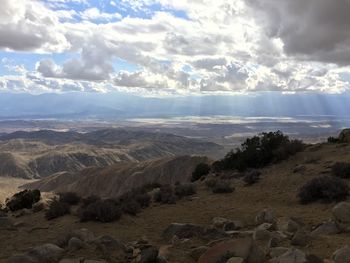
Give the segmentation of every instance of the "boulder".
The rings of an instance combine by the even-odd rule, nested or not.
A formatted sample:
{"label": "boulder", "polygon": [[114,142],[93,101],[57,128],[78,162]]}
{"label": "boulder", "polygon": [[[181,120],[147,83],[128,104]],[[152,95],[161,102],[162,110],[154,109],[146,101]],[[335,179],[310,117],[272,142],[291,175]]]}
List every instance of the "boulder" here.
{"label": "boulder", "polygon": [[150,247],[150,248],[145,249],[141,251],[141,261],[140,259],[139,263],[152,263],[157,262],[158,252],[158,248],[154,247]]}
{"label": "boulder", "polygon": [[83,241],[84,242],[90,242],[94,241],[95,237],[93,233],[87,229],[83,228],[81,229],[80,229],[72,231],[71,235],[72,237],[76,237]]}
{"label": "boulder", "polygon": [[279,263],[306,263],[306,257],[305,253],[300,250],[292,248],[293,249],[290,249],[285,253],[278,257],[276,262]]}
{"label": "boulder", "polygon": [[270,248],[269,253],[272,258],[276,258],[284,254],[288,251],[289,251],[289,248],[283,247],[273,247],[275,248]]}
{"label": "boulder", "polygon": [[164,230],[162,235],[165,239],[169,240],[174,236],[176,235],[179,239],[196,237],[202,236],[205,231],[205,230],[202,226],[191,224],[185,224],[173,223],[170,225]]}
{"label": "boulder", "polygon": [[201,247],[193,248],[189,253],[190,257],[196,261],[200,258],[201,255],[205,253],[208,249],[208,247],[206,246],[199,246]]}
{"label": "boulder", "polygon": [[244,259],[246,263],[257,263],[264,262],[264,255],[263,253],[251,238],[247,238],[243,239],[237,239],[225,241],[220,242],[207,250],[204,254],[202,254],[197,263],[215,263],[223,256],[228,253],[231,253],[237,257],[240,257]]}
{"label": "boulder", "polygon": [[83,241],[76,237],[72,237],[68,242],[68,249],[71,250],[78,250],[84,247],[85,247],[85,243]]}
{"label": "boulder", "polygon": [[336,221],[342,224],[350,224],[350,203],[348,202],[342,202],[338,204],[332,209],[332,213]]}
{"label": "boulder", "polygon": [[255,218],[255,222],[259,225],[263,224],[264,223],[276,224],[277,223],[277,219],[274,212],[270,210],[266,209],[257,214]]}
{"label": "boulder", "polygon": [[346,246],[334,252],[333,257],[334,263],[350,263],[350,247],[348,246]]}
{"label": "boulder", "polygon": [[46,263],[57,262],[62,258],[64,254],[64,250],[56,245],[52,244],[43,244],[45,245],[38,246],[32,249],[27,252],[27,255],[37,260],[41,263]]}
{"label": "boulder", "polygon": [[281,228],[285,231],[290,233],[294,233],[298,231],[302,226],[295,220],[291,218],[287,221],[287,223]]}
{"label": "boulder", "polygon": [[344,143],[349,143],[350,141],[350,129],[343,129],[340,133],[338,137],[339,142]]}
{"label": "boulder", "polygon": [[309,244],[311,240],[311,237],[309,233],[304,230],[298,230],[294,235],[291,241],[291,244],[297,246],[303,247]]}
{"label": "boulder", "polygon": [[320,225],[314,230],[313,230],[311,234],[314,235],[332,235],[337,234],[341,232],[337,224],[338,223],[336,223],[332,221],[328,221]]}

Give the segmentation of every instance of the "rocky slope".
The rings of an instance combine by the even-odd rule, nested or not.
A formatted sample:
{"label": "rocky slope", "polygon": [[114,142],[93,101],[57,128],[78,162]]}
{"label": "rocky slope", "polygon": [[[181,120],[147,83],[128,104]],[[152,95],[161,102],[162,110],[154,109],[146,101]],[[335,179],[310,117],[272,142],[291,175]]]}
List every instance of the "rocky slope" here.
{"label": "rocky slope", "polygon": [[205,162],[209,162],[208,157],[182,156],[180,157],[170,157],[136,163],[125,162],[102,168],[95,167],[87,168],[75,173],[61,172],[35,182],[23,186],[23,188],[34,189],[38,189],[42,191],[49,192],[74,191],[78,193],[82,196],[97,195],[106,198],[115,197],[124,193],[134,188],[140,187],[144,185],[157,183],[160,184],[171,184],[188,182],[196,166],[200,163]]}
{"label": "rocky slope", "polygon": [[0,137],[0,176],[5,176],[25,178],[41,178],[59,172],[75,172],[90,166],[103,167],[125,161],[136,162],[163,157],[170,156],[193,154],[203,155],[213,153],[222,149],[222,147],[214,143],[201,141],[173,135],[167,134],[144,132],[137,132],[114,129],[108,129],[106,130],[100,130],[88,133],[66,132],[47,131],[27,132],[17,132],[5,135]]}

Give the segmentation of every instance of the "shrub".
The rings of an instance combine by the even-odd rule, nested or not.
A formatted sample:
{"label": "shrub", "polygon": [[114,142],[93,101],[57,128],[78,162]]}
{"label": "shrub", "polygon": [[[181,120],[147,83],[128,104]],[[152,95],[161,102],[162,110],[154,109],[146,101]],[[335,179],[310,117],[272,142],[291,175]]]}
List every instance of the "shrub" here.
{"label": "shrub", "polygon": [[176,203],[176,198],[174,194],[174,190],[172,186],[168,185],[164,185],[160,187],[159,191],[155,192],[154,197],[154,201],[157,202],[165,204],[172,204]]}
{"label": "shrub", "polygon": [[72,192],[62,192],[58,194],[59,198],[59,201],[62,202],[66,203],[70,205],[76,205],[80,202],[81,198],[76,193]]}
{"label": "shrub", "polygon": [[116,201],[107,199],[109,200],[98,200],[94,202],[89,204],[85,207],[81,207],[78,214],[80,219],[82,222],[89,221],[96,221],[105,223],[114,221],[118,220],[121,216],[122,214],[121,210]]}
{"label": "shrub", "polygon": [[47,220],[51,220],[65,215],[68,214],[70,214],[70,206],[69,204],[64,202],[60,202],[57,198],[55,198],[50,201],[48,209],[45,214],[45,216]]}
{"label": "shrub", "polygon": [[243,180],[246,184],[247,185],[252,185],[258,182],[260,179],[261,172],[257,170],[251,170],[246,172],[243,178]]}
{"label": "shrub", "polygon": [[205,176],[208,174],[209,174],[211,168],[210,165],[209,165],[205,163],[199,163],[196,167],[192,174],[191,181],[192,182],[196,181]]}
{"label": "shrub", "polygon": [[232,187],[230,182],[228,181],[223,180],[219,180],[212,189],[212,192],[215,193],[232,193],[234,190],[234,188]]}
{"label": "shrub", "polygon": [[6,200],[6,205],[9,210],[14,211],[15,211],[26,208],[28,209],[32,208],[33,204],[39,201],[41,197],[41,194],[39,190],[24,190],[18,193],[17,193],[10,198],[11,199]]}
{"label": "shrub", "polygon": [[192,195],[196,194],[196,189],[194,185],[195,184],[180,184],[175,186],[175,195],[179,198],[183,198],[183,197]]}
{"label": "shrub", "polygon": [[211,179],[207,179],[205,182],[205,184],[208,188],[212,188],[215,187],[215,186],[218,181],[218,179],[214,178],[209,178]]}
{"label": "shrub", "polygon": [[100,201],[102,199],[99,197],[94,195],[90,195],[92,196],[89,196],[85,198],[82,199],[82,202],[81,207],[85,208],[86,207],[90,204],[96,202],[96,201]]}
{"label": "shrub", "polygon": [[342,178],[350,178],[350,163],[340,162],[336,162],[332,167],[332,172],[334,176]]}
{"label": "shrub", "polygon": [[222,159],[213,163],[213,169],[216,171],[236,169],[240,171],[243,171],[249,168],[261,168],[271,163],[283,160],[300,151],[304,149],[304,144],[298,140],[291,140],[281,132],[277,130],[277,132],[262,133],[262,135],[249,138],[243,143],[242,142],[241,147],[231,151]]}
{"label": "shrub", "polygon": [[311,180],[306,183],[299,189],[298,196],[301,203],[305,204],[313,202],[320,200],[325,202],[340,201],[345,200],[349,193],[349,187],[347,183],[341,179],[336,177],[326,176],[321,176]]}
{"label": "shrub", "polygon": [[330,143],[338,143],[339,141],[339,139],[331,136],[327,138],[327,142]]}
{"label": "shrub", "polygon": [[127,214],[131,215],[135,215],[134,216],[141,211],[141,207],[139,203],[134,200],[129,200],[121,205],[122,211]]}
{"label": "shrub", "polygon": [[140,208],[144,208],[149,207],[151,200],[151,196],[149,194],[145,193],[146,194],[140,194],[136,195],[135,199],[137,203],[142,207]]}

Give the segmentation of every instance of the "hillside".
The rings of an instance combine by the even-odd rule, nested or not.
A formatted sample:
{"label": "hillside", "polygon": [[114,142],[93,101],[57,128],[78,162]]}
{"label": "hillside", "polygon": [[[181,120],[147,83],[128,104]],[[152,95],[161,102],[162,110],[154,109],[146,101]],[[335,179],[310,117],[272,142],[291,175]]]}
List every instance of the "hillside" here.
{"label": "hillside", "polygon": [[88,133],[66,132],[60,132],[45,130],[33,132],[17,132],[0,136],[0,176],[5,176],[25,178],[38,178],[45,177],[58,172],[76,172],[87,167],[95,166],[98,167],[105,167],[117,163],[126,161],[135,162],[170,156],[185,155],[204,155],[214,153],[222,149],[222,147],[214,143],[168,134],[145,132],[130,132],[125,130],[114,129],[100,130]]}
{"label": "hillside", "polygon": [[[331,174],[330,167],[335,163],[341,161],[350,162],[350,144],[320,144],[309,146],[303,151],[285,161],[261,169],[261,181],[247,188],[235,172],[226,172],[221,175],[231,182],[235,187],[235,192],[224,194],[213,194],[203,182],[197,181],[197,194],[193,197],[181,200],[171,205],[154,203],[136,216],[123,215],[120,221],[102,224],[97,222],[79,222],[74,213],[51,221],[45,221],[43,212],[35,213],[29,213],[19,218],[10,217],[18,225],[16,232],[0,229],[0,238],[8,242],[0,242],[0,262],[13,254],[26,251],[31,247],[41,245],[45,243],[56,243],[65,236],[65,233],[71,233],[82,228],[87,229],[97,237],[105,235],[115,238],[134,248],[134,252],[137,256],[137,242],[146,242],[160,249],[158,253],[169,262],[188,263],[197,262],[194,252],[201,253],[212,248],[223,240],[243,242],[242,237],[253,237],[263,255],[259,260],[246,262],[266,262],[271,256],[280,251],[278,255],[285,253],[291,247],[297,250],[291,250],[291,257],[301,252],[301,259],[293,261],[269,261],[273,262],[327,262],[344,263],[349,261],[335,261],[333,253],[345,245],[350,243],[350,238],[347,232],[329,232],[329,229],[320,234],[313,234],[315,229],[325,222],[332,222],[332,210],[336,203],[329,203],[317,202],[306,205],[300,204],[296,196],[299,188],[307,181],[320,175]],[[242,228],[229,232],[223,236],[221,232],[210,231],[211,235],[168,240],[162,233],[171,223],[188,223],[204,227],[210,227],[215,217],[222,217],[235,222],[241,221]],[[106,187],[105,191],[94,189],[97,193],[107,196],[113,191],[114,183],[118,184],[118,178],[122,179],[123,170],[130,172],[134,169],[128,165],[121,165],[119,171],[117,166],[105,169],[85,170],[86,181],[82,180],[83,176],[77,172],[73,179],[82,182],[81,188],[86,190],[86,185],[95,186],[98,178],[107,177],[112,184],[106,184],[104,178],[99,183],[99,189]],[[94,242],[78,250],[66,249],[66,258],[106,259],[99,262],[137,262],[126,260],[111,260],[107,251],[94,248]],[[261,230],[254,219],[256,215],[265,209],[273,212],[277,223],[276,227],[268,230]],[[306,244],[298,243],[294,240],[295,234],[286,231],[286,226],[293,227],[293,219],[303,225],[302,232],[296,232],[300,235],[305,232],[307,236]],[[40,181],[37,186],[50,190],[50,184],[57,178],[64,178],[70,183],[68,176],[58,174]],[[147,177],[157,171],[148,167],[152,162],[147,162],[136,167],[134,171],[141,169]],[[304,252],[322,261],[308,261],[302,260]],[[267,237],[278,234],[281,238],[275,240],[276,244],[272,246]],[[175,167],[159,160],[160,167],[169,167],[170,171]],[[180,159],[174,166],[181,168]],[[138,182],[138,180],[132,180],[128,182]],[[167,175],[166,169],[162,174]],[[268,224],[263,227],[272,227]],[[152,163],[156,168],[156,162]],[[116,176],[112,176],[114,170]],[[201,262],[213,262],[209,261],[197,261]],[[302,240],[306,241],[303,235]],[[319,258],[329,260],[324,261]]]}

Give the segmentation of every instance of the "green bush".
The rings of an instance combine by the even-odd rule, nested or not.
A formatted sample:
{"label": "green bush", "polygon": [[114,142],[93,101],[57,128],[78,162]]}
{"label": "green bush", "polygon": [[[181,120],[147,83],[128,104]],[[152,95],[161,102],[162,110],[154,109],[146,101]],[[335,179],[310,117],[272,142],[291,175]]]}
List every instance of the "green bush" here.
{"label": "green bush", "polygon": [[196,181],[205,176],[208,174],[209,174],[211,168],[210,165],[209,165],[205,163],[199,163],[196,167],[192,174],[191,181],[192,182]]}
{"label": "green bush", "polygon": [[124,213],[135,216],[135,215],[141,211],[141,207],[139,203],[132,199],[130,200],[128,200],[128,201],[121,204],[121,208]]}
{"label": "green bush", "polygon": [[334,176],[342,178],[350,178],[350,163],[340,162],[336,162],[332,167],[332,172]]}
{"label": "green bush", "polygon": [[194,184],[179,184],[175,186],[175,195],[180,199],[186,196],[188,196],[196,194],[196,189]]}
{"label": "green bush", "polygon": [[277,130],[277,132],[262,133],[262,135],[249,138],[243,143],[242,142],[241,147],[231,151],[222,159],[213,163],[213,170],[217,171],[226,170],[231,170],[236,169],[240,171],[243,171],[249,168],[260,168],[272,163],[283,160],[296,153],[303,150],[304,144],[298,140],[291,140],[281,132]]}
{"label": "green bush", "polygon": [[349,187],[347,183],[343,180],[339,178],[335,177],[327,176],[321,176],[311,180],[306,183],[299,189],[298,196],[301,203],[305,204],[317,201],[331,202],[336,201],[336,202],[345,200],[349,194]]}
{"label": "green bush", "polygon": [[215,193],[232,193],[234,191],[234,187],[232,187],[230,182],[225,180],[218,180],[213,188],[212,187],[212,192]]}
{"label": "green bush", "polygon": [[64,202],[60,202],[56,197],[49,202],[49,206],[47,212],[46,210],[45,216],[47,220],[51,220],[65,215],[70,214],[70,206],[69,204]]}
{"label": "green bush", "polygon": [[80,202],[81,198],[80,197],[77,193],[71,192],[62,192],[58,194],[60,203],[61,202],[68,203],[70,205],[76,205]]}
{"label": "green bush", "polygon": [[9,210],[14,211],[15,211],[26,208],[27,209],[31,209],[34,203],[36,203],[40,200],[41,196],[41,194],[39,190],[24,190],[22,191],[17,193],[10,198],[11,199],[6,200],[6,206]]}
{"label": "green bush", "polygon": [[94,202],[89,204],[85,207],[80,208],[78,213],[79,217],[82,222],[89,221],[95,221],[104,223],[111,222],[118,220],[121,217],[122,213],[121,209],[116,201],[107,199],[109,200],[98,200]]}

